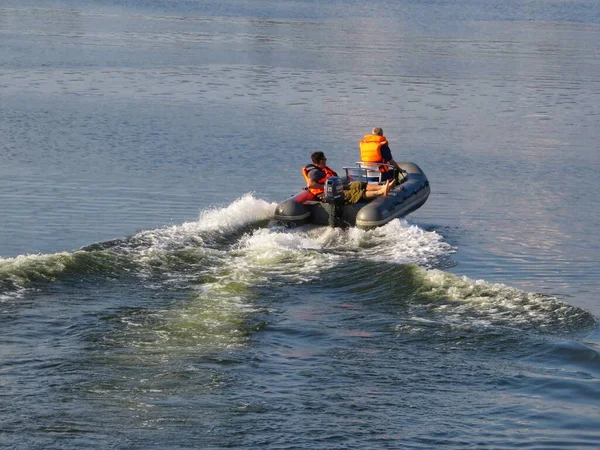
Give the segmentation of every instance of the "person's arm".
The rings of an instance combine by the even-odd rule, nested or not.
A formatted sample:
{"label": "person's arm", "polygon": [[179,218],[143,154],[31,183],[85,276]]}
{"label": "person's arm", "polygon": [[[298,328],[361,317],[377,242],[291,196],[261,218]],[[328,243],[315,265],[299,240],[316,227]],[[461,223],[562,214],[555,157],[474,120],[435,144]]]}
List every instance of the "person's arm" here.
{"label": "person's arm", "polygon": [[321,170],[317,168],[314,168],[309,171],[308,175],[308,179],[307,186],[309,188],[324,189],[325,185],[317,181],[323,178],[325,174]]}
{"label": "person's arm", "polygon": [[388,161],[387,160],[387,164],[390,164],[394,166],[396,168],[394,169],[400,170],[400,168],[396,161],[392,159]]}
{"label": "person's arm", "polygon": [[309,179],[307,185],[308,188],[324,188],[325,185],[318,182],[310,178]]}
{"label": "person's arm", "polygon": [[400,169],[398,165],[394,159],[393,158],[391,153],[391,149],[389,148],[389,144],[385,143],[387,144],[382,145],[380,151],[381,151],[381,155],[385,163],[391,165],[395,168],[399,170]]}

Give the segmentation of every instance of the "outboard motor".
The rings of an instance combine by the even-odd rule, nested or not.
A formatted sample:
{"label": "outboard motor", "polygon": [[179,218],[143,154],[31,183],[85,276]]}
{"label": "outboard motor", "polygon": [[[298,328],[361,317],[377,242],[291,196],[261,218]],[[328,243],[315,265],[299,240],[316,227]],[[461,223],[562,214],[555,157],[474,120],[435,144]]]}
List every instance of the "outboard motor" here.
{"label": "outboard motor", "polygon": [[343,194],[343,182],[341,178],[336,176],[325,179],[324,200],[328,204],[329,222],[329,226],[337,227],[342,225],[342,216],[344,199]]}

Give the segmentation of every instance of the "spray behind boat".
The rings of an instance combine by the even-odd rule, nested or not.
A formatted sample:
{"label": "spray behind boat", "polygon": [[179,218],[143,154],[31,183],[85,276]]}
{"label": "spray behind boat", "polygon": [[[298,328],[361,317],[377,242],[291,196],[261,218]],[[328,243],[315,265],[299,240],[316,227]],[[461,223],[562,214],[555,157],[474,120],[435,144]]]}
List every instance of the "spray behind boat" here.
{"label": "spray behind boat", "polygon": [[343,188],[343,182],[341,178],[336,176],[325,179],[324,200],[328,205],[329,220],[328,222],[329,226],[334,227],[342,226],[342,215],[343,211],[342,207],[344,203]]}

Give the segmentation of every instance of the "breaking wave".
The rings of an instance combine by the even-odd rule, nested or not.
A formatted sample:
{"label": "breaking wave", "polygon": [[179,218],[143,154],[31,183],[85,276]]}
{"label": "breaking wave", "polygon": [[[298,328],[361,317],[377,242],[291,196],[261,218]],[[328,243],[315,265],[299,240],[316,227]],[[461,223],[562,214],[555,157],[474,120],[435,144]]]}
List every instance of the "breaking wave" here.
{"label": "breaking wave", "polygon": [[32,283],[53,281],[71,275],[96,274],[117,277],[134,272],[143,275],[150,274],[159,270],[176,270],[190,264],[201,263],[212,247],[217,246],[219,242],[228,242],[238,234],[268,221],[272,216],[275,205],[255,198],[248,194],[224,208],[216,208],[201,212],[198,221],[152,230],[143,231],[132,236],[94,244],[72,252],[62,252],[54,254],[43,254],[21,255],[14,258],[0,258],[0,293],[6,296],[9,291],[18,292]]}

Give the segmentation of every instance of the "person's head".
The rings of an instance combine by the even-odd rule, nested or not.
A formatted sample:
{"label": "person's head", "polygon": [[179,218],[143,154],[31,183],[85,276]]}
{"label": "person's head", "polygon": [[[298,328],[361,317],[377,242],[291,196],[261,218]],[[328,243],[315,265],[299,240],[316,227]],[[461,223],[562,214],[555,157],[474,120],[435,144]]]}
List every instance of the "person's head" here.
{"label": "person's head", "polygon": [[318,165],[326,165],[326,163],[327,159],[322,151],[318,151],[313,153],[312,153],[311,157],[313,164]]}
{"label": "person's head", "polygon": [[380,127],[373,127],[372,130],[372,134],[374,135],[383,136],[383,129]]}

